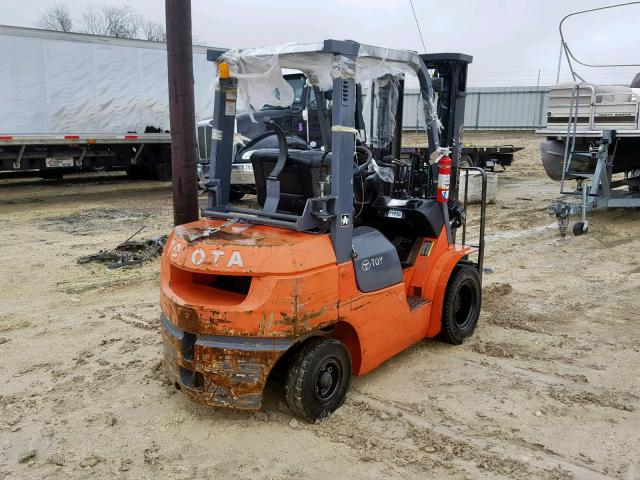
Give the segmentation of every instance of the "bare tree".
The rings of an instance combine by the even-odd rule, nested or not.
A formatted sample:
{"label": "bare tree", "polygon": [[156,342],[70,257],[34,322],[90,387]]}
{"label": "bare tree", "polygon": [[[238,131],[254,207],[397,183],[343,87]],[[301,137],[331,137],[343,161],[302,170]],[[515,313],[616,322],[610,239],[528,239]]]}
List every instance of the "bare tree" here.
{"label": "bare tree", "polygon": [[62,3],[56,3],[48,9],[46,11],[43,15],[41,15],[36,25],[45,29],[66,32],[72,32],[73,23],[67,6]]}
{"label": "bare tree", "polygon": [[161,24],[154,22],[149,21],[145,21],[142,25],[142,38],[148,40],[158,42],[166,42],[166,32],[164,28]]}
{"label": "bare tree", "polygon": [[100,35],[121,38],[138,38],[139,35],[145,22],[143,18],[128,6],[119,7],[102,5],[103,6],[89,6],[83,15],[84,32],[95,35]]}
{"label": "bare tree", "polygon": [[[141,39],[159,42],[166,42],[166,33],[164,28],[161,24],[146,20],[134,10],[128,6],[90,5],[86,9],[82,16],[82,33],[120,38]],[[56,3],[45,12],[36,24],[43,28],[65,32],[78,31],[73,29],[73,23],[67,6],[62,3]]]}

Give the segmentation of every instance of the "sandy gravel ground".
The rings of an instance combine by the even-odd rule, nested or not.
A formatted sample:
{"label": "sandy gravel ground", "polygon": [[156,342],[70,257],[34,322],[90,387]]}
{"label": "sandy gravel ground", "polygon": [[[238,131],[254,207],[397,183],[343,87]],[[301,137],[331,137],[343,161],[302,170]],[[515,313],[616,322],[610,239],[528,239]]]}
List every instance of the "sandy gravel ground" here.
{"label": "sandy gravel ground", "polygon": [[488,211],[486,267],[483,312],[477,334],[460,348],[433,341],[420,343],[355,382],[345,405],[322,424],[307,424],[291,418],[275,384],[268,389],[265,410],[251,415],[196,407],[164,381],[158,325],[158,260],[130,270],[111,271],[100,265],[77,265],[77,257],[115,246],[144,224],[143,237],[169,232],[172,216],[169,184],[153,182],[133,182],[119,175],[70,178],[61,183],[34,179],[0,180],[0,359],[0,478],[23,479],[62,478],[354,478],[585,479],[640,478],[640,213],[636,211],[615,211],[593,215],[588,236],[560,238],[546,208],[559,187],[545,177],[538,158],[537,139],[528,134],[468,134],[467,142],[526,144],[510,170],[500,174],[499,200]]}

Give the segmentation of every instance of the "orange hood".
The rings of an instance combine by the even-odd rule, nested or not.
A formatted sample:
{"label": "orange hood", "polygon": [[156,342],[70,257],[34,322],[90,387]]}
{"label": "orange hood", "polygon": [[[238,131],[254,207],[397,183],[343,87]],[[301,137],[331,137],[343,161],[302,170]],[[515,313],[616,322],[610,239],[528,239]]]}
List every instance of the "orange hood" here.
{"label": "orange hood", "polygon": [[297,232],[286,229],[239,223],[234,224],[192,241],[187,240],[193,236],[205,234],[224,222],[215,220],[201,220],[188,224],[177,226],[168,239],[166,253],[171,263],[182,269],[197,272],[215,272],[227,275],[278,275],[302,272],[337,263],[328,234],[313,234]]}

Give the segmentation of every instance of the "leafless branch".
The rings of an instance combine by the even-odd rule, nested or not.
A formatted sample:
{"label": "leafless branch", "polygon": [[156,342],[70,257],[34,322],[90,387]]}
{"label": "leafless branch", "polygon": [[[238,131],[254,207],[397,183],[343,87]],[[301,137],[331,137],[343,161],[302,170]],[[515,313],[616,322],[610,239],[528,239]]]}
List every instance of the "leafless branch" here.
{"label": "leafless branch", "polygon": [[41,15],[36,25],[45,29],[66,32],[72,32],[73,23],[67,6],[62,3],[56,3],[48,9],[46,11],[43,15]]}
{"label": "leafless branch", "polygon": [[164,27],[159,23],[146,20],[129,6],[89,5],[82,15],[81,21],[82,29],[73,31],[73,23],[67,6],[63,3],[56,3],[45,12],[36,24],[42,28],[67,32],[78,31],[90,34],[120,38],[141,39],[159,42],[166,42],[166,33]]}
{"label": "leafless branch", "polygon": [[101,5],[103,6],[89,6],[82,17],[85,33],[121,38],[138,38],[145,20],[132,9],[127,6],[121,7]]}
{"label": "leafless branch", "polygon": [[166,32],[164,28],[161,24],[154,22],[149,21],[145,21],[142,25],[142,38],[148,40],[158,42],[166,42]]}

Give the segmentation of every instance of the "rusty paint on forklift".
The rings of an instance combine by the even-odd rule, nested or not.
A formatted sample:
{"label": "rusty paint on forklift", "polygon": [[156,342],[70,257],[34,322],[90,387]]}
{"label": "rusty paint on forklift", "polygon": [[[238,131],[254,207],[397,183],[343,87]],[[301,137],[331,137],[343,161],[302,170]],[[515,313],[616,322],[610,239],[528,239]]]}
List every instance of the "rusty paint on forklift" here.
{"label": "rusty paint on forklift", "polygon": [[256,409],[261,406],[262,392],[270,371],[277,361],[290,346],[289,342],[283,342],[263,345],[264,351],[256,348],[256,344],[251,342],[243,342],[237,338],[235,342],[227,342],[219,337],[203,335],[187,337],[189,334],[169,324],[168,320],[163,315],[162,322],[162,333],[165,357],[165,366],[168,373],[174,380],[179,388],[193,401],[205,405],[226,407],[238,409]]}

